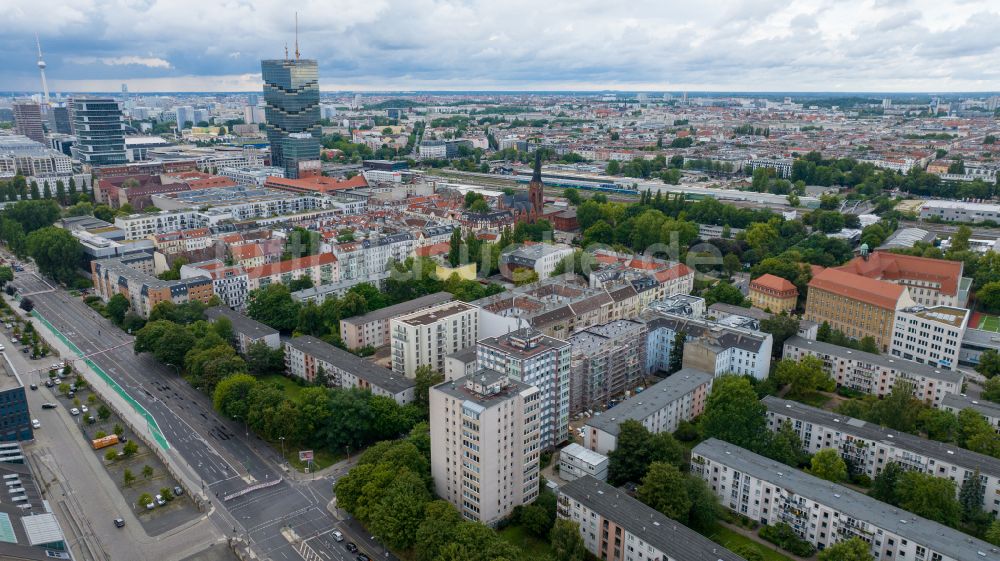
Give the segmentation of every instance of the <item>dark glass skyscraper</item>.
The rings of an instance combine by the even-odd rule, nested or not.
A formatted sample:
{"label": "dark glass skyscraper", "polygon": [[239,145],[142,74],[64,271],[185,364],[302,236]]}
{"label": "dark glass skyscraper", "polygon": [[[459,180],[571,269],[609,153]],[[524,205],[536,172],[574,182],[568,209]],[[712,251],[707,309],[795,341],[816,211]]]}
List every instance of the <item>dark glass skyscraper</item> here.
{"label": "dark glass skyscraper", "polygon": [[72,117],[77,140],[72,149],[74,156],[83,163],[93,166],[120,165],[126,164],[125,137],[125,127],[121,110],[116,100],[112,98],[78,97],[72,99]]}
{"label": "dark glass skyscraper", "polygon": [[318,66],[315,60],[298,59],[290,60],[262,60],[263,91],[265,103],[266,131],[271,148],[272,165],[285,168],[286,177],[299,178],[300,161],[318,161],[320,157],[320,139],[321,134],[318,75]]}

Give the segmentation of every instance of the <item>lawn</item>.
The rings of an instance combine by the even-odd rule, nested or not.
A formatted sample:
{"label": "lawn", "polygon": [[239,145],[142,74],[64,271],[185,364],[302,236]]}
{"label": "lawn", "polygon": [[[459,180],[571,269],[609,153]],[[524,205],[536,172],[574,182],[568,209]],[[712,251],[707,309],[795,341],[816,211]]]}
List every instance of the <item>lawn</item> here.
{"label": "lawn", "polygon": [[261,382],[276,383],[281,386],[287,397],[293,401],[298,402],[301,391],[303,387],[299,385],[289,378],[279,374],[273,374],[259,378]]}
{"label": "lawn", "polygon": [[760,551],[765,561],[793,561],[791,558],[764,544],[751,539],[728,528],[720,526],[708,537],[713,541],[731,550],[742,545],[748,545],[753,547]]}
{"label": "lawn", "polygon": [[1000,332],[1000,319],[996,316],[988,315],[984,315],[982,321],[980,322],[979,329],[994,332]]}
{"label": "lawn", "polygon": [[553,554],[550,544],[545,540],[539,539],[529,534],[522,526],[516,525],[510,525],[499,532],[500,537],[506,541],[520,548],[526,553],[528,558],[535,559],[543,559],[551,557]]}
{"label": "lawn", "polygon": [[[343,454],[334,453],[324,449],[314,449],[314,458],[312,464],[312,470],[315,471],[323,469],[345,458]],[[299,450],[285,449],[286,459],[293,468],[302,473],[306,466],[306,462],[300,462],[298,456]],[[276,443],[275,449],[281,451],[280,443]]]}
{"label": "lawn", "polygon": [[830,400],[830,396],[821,392],[815,391],[810,391],[794,396],[794,398],[790,396],[785,396],[791,399],[818,408],[823,408]]}

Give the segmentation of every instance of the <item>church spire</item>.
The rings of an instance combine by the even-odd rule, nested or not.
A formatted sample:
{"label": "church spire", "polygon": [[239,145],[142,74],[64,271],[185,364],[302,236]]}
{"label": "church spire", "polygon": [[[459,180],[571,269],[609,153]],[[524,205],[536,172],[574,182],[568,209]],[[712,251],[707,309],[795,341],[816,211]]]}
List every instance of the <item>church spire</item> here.
{"label": "church spire", "polygon": [[535,157],[534,168],[532,177],[531,182],[536,182],[541,183],[541,155],[540,150],[536,147],[535,153]]}

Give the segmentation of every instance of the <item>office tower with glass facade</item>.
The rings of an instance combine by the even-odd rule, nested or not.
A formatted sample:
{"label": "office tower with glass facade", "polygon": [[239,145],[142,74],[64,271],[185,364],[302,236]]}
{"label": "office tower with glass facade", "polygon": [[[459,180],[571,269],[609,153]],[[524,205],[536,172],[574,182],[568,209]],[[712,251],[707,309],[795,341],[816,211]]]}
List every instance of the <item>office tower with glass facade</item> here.
{"label": "office tower with glass facade", "polygon": [[13,109],[16,127],[16,131],[20,134],[40,143],[45,143],[44,131],[42,121],[41,108],[39,104],[32,101],[18,101],[13,104]]}
{"label": "office tower with glass facade", "polygon": [[72,148],[73,154],[81,163],[93,166],[122,165],[127,162],[124,138],[125,128],[121,110],[116,99],[103,97],[80,97],[72,99],[72,115],[77,141]]}
{"label": "office tower with glass facade", "polygon": [[[316,60],[296,59],[263,60],[261,64],[264,83],[263,90],[265,102],[266,131],[271,149],[272,165],[284,168],[286,178],[300,178],[300,169],[314,167],[313,162],[319,161],[321,133],[318,76],[318,66]],[[299,165],[305,162],[311,162],[304,167]]]}

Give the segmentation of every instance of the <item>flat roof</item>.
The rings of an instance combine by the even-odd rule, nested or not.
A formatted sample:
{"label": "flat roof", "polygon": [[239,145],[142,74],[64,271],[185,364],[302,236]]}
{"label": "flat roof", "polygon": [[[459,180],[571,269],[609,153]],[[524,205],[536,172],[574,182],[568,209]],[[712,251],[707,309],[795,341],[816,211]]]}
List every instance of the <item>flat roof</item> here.
{"label": "flat roof", "polygon": [[1000,460],[950,444],[927,439],[908,433],[886,428],[877,424],[816,408],[801,403],[766,395],[762,400],[769,412],[836,429],[868,440],[887,443],[898,449],[910,450],[926,457],[950,463],[972,471],[978,470],[982,473],[1000,478]]}
{"label": "flat roof", "polygon": [[712,375],[700,370],[692,368],[684,368],[641,392],[637,393],[626,399],[616,406],[587,420],[586,425],[603,431],[614,436],[618,434],[621,423],[627,420],[636,420],[640,422],[666,407],[670,403],[689,393],[698,387],[709,382],[713,379]]}
{"label": "flat roof", "polygon": [[571,456],[591,465],[596,465],[608,461],[608,457],[595,451],[589,449],[577,443],[572,443],[559,450],[560,456],[565,455]]}
{"label": "flat roof", "polygon": [[[474,403],[484,408],[489,408],[506,401],[525,390],[535,389],[535,386],[530,385],[491,369],[480,369],[472,374],[458,378],[452,381],[446,381],[433,388],[455,398]],[[503,387],[501,391],[491,394],[479,394],[467,388],[466,384],[471,381],[487,385],[503,381]]]}
{"label": "flat roof", "polygon": [[942,406],[959,410],[970,408],[987,417],[1000,418],[1000,404],[984,399],[974,399],[970,397],[958,394],[946,394],[942,400]]}
{"label": "flat roof", "polygon": [[377,365],[349,352],[329,344],[313,336],[305,335],[285,341],[286,345],[324,361],[354,375],[370,384],[395,395],[407,390],[415,386],[415,381],[398,375],[388,369]]}
{"label": "flat roof", "polygon": [[968,560],[986,558],[999,552],[997,547],[953,529],[877,500],[846,487],[829,482],[723,441],[712,438],[697,445],[691,452],[733,469],[781,487],[787,491],[828,507],[853,518],[864,521],[941,553],[953,559]]}
{"label": "flat roof", "polygon": [[453,301],[454,296],[447,292],[443,291],[426,295],[407,301],[373,311],[363,315],[343,319],[342,321],[356,325],[359,325],[375,321],[379,321],[406,314],[447,302]]}
{"label": "flat roof", "polygon": [[931,366],[895,357],[866,352],[819,341],[805,339],[799,336],[795,336],[786,340],[783,352],[790,347],[794,347],[817,353],[833,356],[840,358],[866,362],[904,373],[910,376],[920,376],[957,384],[964,378],[960,372],[946,369],[938,369]]}
{"label": "flat roof", "polygon": [[270,335],[277,335],[279,331],[240,313],[232,310],[227,307],[221,305],[209,308],[205,310],[205,315],[210,319],[217,320],[221,317],[227,318],[231,321],[234,331],[254,339],[260,339]]}
{"label": "flat roof", "polygon": [[926,320],[945,324],[954,327],[959,327],[965,323],[970,313],[968,309],[946,306],[935,306],[931,307],[917,306],[901,309],[902,312],[909,313]]}
{"label": "flat roof", "polygon": [[671,519],[618,489],[589,475],[585,475],[559,487],[559,493],[570,498],[615,524],[674,559],[685,561],[744,561],[742,557],[708,539],[695,531]]}
{"label": "flat roof", "polygon": [[476,309],[476,307],[461,301],[451,301],[437,306],[398,318],[398,321],[415,326],[423,326],[432,324],[447,317]]}

